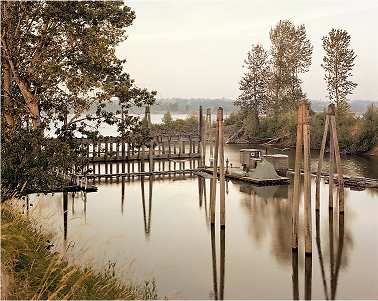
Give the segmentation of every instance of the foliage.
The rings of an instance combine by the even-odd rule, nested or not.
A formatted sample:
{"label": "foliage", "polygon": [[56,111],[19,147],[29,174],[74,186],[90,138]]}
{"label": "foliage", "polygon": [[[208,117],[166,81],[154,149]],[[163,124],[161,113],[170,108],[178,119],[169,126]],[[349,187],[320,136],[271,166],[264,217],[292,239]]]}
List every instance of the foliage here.
{"label": "foliage", "polygon": [[152,134],[156,135],[169,133],[172,134],[189,134],[198,132],[198,113],[194,110],[189,113],[186,119],[177,119],[173,120],[168,110],[164,115],[162,124],[152,124]]}
{"label": "foliage", "polygon": [[306,98],[306,96],[301,87],[302,81],[298,75],[307,72],[311,62],[311,58],[313,47],[306,37],[306,31],[304,23],[297,27],[288,20],[280,20],[275,27],[270,30],[270,39],[272,43],[270,52],[272,57],[272,76],[271,83],[273,110],[275,113],[292,109],[297,107],[298,103]]}
{"label": "foliage", "polygon": [[[138,143],[148,143],[148,131],[142,128],[137,118],[127,115],[132,106],[148,106],[154,104],[156,92],[152,92],[136,87],[133,80],[123,69],[124,60],[119,60],[115,55],[115,47],[126,38],[126,28],[131,25],[135,17],[135,13],[121,1],[2,1],[1,6],[1,25],[2,95],[1,128],[3,137],[2,142],[2,169],[3,173],[2,184],[12,188],[27,180],[27,190],[38,188],[42,190],[51,187],[50,178],[44,179],[43,172],[48,178],[56,167],[66,170],[85,163],[81,155],[83,151],[75,141],[75,136],[80,135],[97,139],[99,126],[104,123],[116,125],[121,135]],[[107,111],[106,104],[117,101],[123,112],[121,119],[119,111]],[[46,130],[51,130],[58,139],[52,141],[44,134]],[[88,112],[93,106],[96,110]],[[17,174],[19,181],[15,182]],[[69,113],[73,114],[68,118]]]}
{"label": "foliage", "polygon": [[362,152],[368,151],[378,144],[378,108],[373,104],[368,107],[366,112],[363,116],[359,121],[358,131],[355,136],[352,149],[353,151]]}
{"label": "foliage", "polygon": [[338,112],[347,110],[347,95],[351,94],[357,84],[349,79],[352,75],[352,70],[356,56],[353,50],[349,48],[351,38],[347,31],[338,29],[339,30],[332,29],[327,36],[324,36],[322,40],[324,44],[322,44],[326,54],[323,58],[323,64],[320,65],[324,68],[325,74],[324,78],[327,84],[328,98],[336,103],[336,108]]}
{"label": "foliage", "polygon": [[268,54],[260,44],[252,45],[252,50],[248,54],[247,59],[243,62],[246,64],[242,67],[247,68],[247,71],[239,82],[239,89],[241,92],[234,104],[242,108],[249,110],[247,117],[248,122],[244,125],[254,136],[259,130],[259,114],[266,113],[266,110],[269,99],[269,92],[270,68],[268,58]]}
{"label": "foliage", "polygon": [[[54,254],[46,249],[47,234],[31,219],[26,220],[21,212],[5,203],[1,208],[1,261],[2,283],[2,299],[15,300],[72,300],[111,300],[120,299],[124,300],[143,299],[157,299],[156,290],[154,280],[148,281],[143,285],[124,285],[113,273],[109,274],[107,268],[103,271],[96,271],[90,268],[78,266],[67,261],[64,254]],[[8,280],[4,286],[4,278]]]}

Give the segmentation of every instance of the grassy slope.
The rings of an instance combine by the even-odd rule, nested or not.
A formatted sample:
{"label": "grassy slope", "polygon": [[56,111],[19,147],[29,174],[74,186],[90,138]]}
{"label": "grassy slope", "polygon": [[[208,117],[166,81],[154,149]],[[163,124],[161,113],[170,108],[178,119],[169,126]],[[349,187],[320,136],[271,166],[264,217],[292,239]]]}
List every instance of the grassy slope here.
{"label": "grassy slope", "polygon": [[142,286],[127,286],[107,273],[96,272],[88,268],[81,268],[73,264],[69,264],[62,256],[53,255],[45,249],[46,243],[46,237],[42,231],[34,226],[32,222],[28,221],[18,212],[6,204],[2,204],[1,209],[1,271],[2,279],[1,295],[2,299],[16,299],[20,300],[41,299],[45,300],[50,299],[102,300],[113,299],[157,299],[154,284],[147,282]]}

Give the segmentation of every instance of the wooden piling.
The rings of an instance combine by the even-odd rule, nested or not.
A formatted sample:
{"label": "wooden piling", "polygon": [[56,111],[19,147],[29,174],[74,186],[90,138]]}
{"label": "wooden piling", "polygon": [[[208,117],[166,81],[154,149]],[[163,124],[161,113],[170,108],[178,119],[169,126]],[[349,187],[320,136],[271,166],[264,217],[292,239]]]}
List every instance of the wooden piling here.
{"label": "wooden piling", "polygon": [[292,250],[295,251],[298,249],[298,225],[299,207],[300,185],[301,156],[302,152],[302,146],[303,124],[303,106],[305,105],[300,105],[298,115],[297,135],[296,146],[295,168],[294,181],[294,186],[292,206]]}
{"label": "wooden piling", "polygon": [[215,223],[215,215],[216,193],[217,173],[218,160],[219,142],[220,139],[219,134],[219,123],[217,122],[216,134],[215,149],[214,157],[213,172],[213,176],[211,180],[212,181],[211,194],[210,198],[211,216],[211,224],[214,225]]}
{"label": "wooden piling", "polygon": [[330,150],[329,169],[329,209],[333,209],[333,188],[334,182],[333,184],[334,176],[334,149],[333,136],[331,131],[330,138]]}
{"label": "wooden piling", "polygon": [[[334,146],[336,166],[338,175],[338,187],[339,207],[339,211],[340,213],[344,213],[344,184],[342,168],[341,163],[340,153],[337,134],[336,125],[335,115],[331,115],[330,122],[331,120],[331,129],[333,137],[333,144]],[[333,104],[329,105],[332,106],[332,107],[334,111],[334,106]]]}
{"label": "wooden piling", "polygon": [[198,130],[198,134],[200,138],[199,148],[199,152],[201,157],[201,162],[202,166],[204,166],[203,161],[204,163],[203,152],[204,152],[203,147],[203,115],[202,106],[200,106],[199,109],[199,119]]}
{"label": "wooden piling", "polygon": [[[153,156],[153,140],[151,140],[149,146],[149,171],[152,172],[154,171]],[[152,127],[151,123],[151,119],[150,106],[147,106],[146,109],[146,114],[147,124],[150,131],[151,131],[151,127]]]}
{"label": "wooden piling", "polygon": [[320,211],[320,185],[321,173],[324,155],[325,147],[329,124],[329,116],[327,112],[324,130],[319,158],[317,171],[316,180],[316,211]]}
{"label": "wooden piling", "polygon": [[[212,133],[211,128],[212,130],[211,123],[211,110],[209,107],[207,110],[208,122],[207,127],[208,125],[208,130],[209,148],[209,158],[213,158],[213,148],[212,137]],[[210,161],[210,167],[212,167],[212,161]]]}
{"label": "wooden piling", "polygon": [[304,108],[304,120],[303,125],[304,143],[304,196],[305,218],[305,251],[306,255],[310,255],[312,252],[312,224],[311,217],[312,219],[311,210],[311,177],[310,154],[310,141],[309,118],[308,108],[307,104]]}
{"label": "wooden piling", "polygon": [[219,173],[220,175],[220,222],[221,228],[225,228],[225,172],[224,167],[225,163],[224,161],[223,130],[223,108],[219,106],[217,117],[218,128],[219,132],[218,137],[219,135],[219,146],[220,168]]}

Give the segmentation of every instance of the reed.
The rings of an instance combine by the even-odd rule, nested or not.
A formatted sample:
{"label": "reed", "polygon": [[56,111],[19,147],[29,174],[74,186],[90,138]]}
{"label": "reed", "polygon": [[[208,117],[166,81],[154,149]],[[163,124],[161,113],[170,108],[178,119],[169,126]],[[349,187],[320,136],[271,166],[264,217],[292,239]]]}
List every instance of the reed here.
{"label": "reed", "polygon": [[1,299],[9,299],[28,300],[35,299],[39,300],[62,299],[87,300],[99,300],[122,299],[126,300],[143,299],[157,299],[155,281],[147,281],[142,285],[127,285],[117,278],[110,266],[97,270],[69,262],[63,254],[54,254],[46,249],[47,232],[30,219],[28,221],[18,210],[4,202],[1,208],[1,284]]}

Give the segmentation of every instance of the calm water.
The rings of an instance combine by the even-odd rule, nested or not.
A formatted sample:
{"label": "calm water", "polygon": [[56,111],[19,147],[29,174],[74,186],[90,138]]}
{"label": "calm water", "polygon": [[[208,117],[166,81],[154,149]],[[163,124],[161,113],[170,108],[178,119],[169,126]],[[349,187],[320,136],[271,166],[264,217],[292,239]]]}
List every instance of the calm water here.
{"label": "calm water", "polygon": [[[70,250],[70,255],[82,262],[88,260],[96,266],[106,266],[108,262],[115,263],[116,274],[129,281],[141,282],[146,279],[156,278],[159,297],[194,299],[277,299],[309,298],[316,299],[378,299],[378,218],[378,192],[371,190],[357,191],[345,190],[345,215],[340,217],[336,207],[333,212],[328,210],[328,186],[321,182],[321,213],[317,216],[313,212],[313,254],[310,260],[304,258],[303,195],[300,204],[300,223],[299,254],[293,256],[291,249],[291,202],[293,186],[256,187],[252,185],[238,182],[227,182],[226,205],[226,229],[220,232],[218,207],[214,229],[209,224],[210,180],[187,175],[151,179],[129,178],[97,181],[98,193],[68,195],[68,201],[64,203],[62,193],[31,196],[32,208],[29,213],[41,216],[50,215],[44,221],[55,234],[53,238],[58,251]],[[373,158],[362,158],[343,156],[344,174],[377,178],[377,161]],[[235,166],[239,160],[239,149],[247,146],[227,145],[225,151],[226,155]],[[312,203],[314,208],[315,182],[312,178]],[[293,151],[286,150],[290,157],[290,164],[293,168]],[[313,152],[312,170],[316,170],[316,156]],[[100,164],[95,170],[105,171],[105,166]],[[270,153],[282,151],[269,148]],[[111,168],[115,171],[117,167],[114,163]]]}

